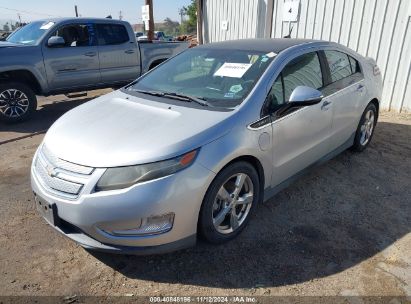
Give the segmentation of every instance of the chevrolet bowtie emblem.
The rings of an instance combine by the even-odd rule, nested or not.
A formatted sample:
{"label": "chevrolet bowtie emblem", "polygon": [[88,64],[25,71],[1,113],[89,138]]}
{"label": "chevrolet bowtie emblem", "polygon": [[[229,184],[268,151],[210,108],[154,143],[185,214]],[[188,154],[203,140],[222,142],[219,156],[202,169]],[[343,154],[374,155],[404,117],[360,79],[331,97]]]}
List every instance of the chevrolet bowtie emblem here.
{"label": "chevrolet bowtie emblem", "polygon": [[49,176],[52,177],[56,177],[57,175],[57,173],[54,167],[52,166],[47,165],[46,170]]}

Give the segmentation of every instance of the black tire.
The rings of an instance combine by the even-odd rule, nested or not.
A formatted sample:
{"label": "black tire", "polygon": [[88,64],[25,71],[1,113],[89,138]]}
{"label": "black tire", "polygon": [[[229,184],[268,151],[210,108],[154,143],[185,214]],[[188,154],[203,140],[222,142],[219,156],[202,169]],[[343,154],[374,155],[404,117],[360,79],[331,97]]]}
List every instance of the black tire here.
{"label": "black tire", "polygon": [[[258,174],[255,168],[251,164],[241,161],[232,164],[223,169],[216,177],[208,189],[204,198],[199,217],[198,228],[200,237],[211,243],[218,244],[224,243],[236,237],[245,227],[250,219],[255,208],[260,199],[260,183]],[[246,174],[249,178],[248,182],[252,181],[253,187],[253,196],[251,206],[246,216],[241,224],[235,230],[230,233],[220,233],[216,228],[213,223],[215,201],[217,197],[217,194],[222,186],[232,177],[237,174],[242,174],[240,173]]]}
{"label": "black tire", "polygon": [[[29,119],[32,114],[37,108],[37,99],[35,94],[33,90],[27,85],[23,83],[15,82],[7,82],[0,85],[0,121],[11,123],[20,122]],[[25,101],[24,111],[20,110],[24,108],[13,109],[13,105],[10,104],[10,102],[15,102],[15,100],[10,100],[11,96],[7,90],[12,90],[13,93],[17,91],[23,93],[24,95],[13,95],[18,97],[25,95],[28,98],[22,98],[27,101]]]}
{"label": "black tire", "polygon": [[[374,132],[377,122],[378,113],[376,107],[373,103],[370,103],[366,108],[363,113],[356,131],[353,147],[352,145],[351,150],[357,152],[361,152],[365,150],[370,143],[374,134]],[[368,138],[366,142],[364,142],[363,135],[363,129],[362,129],[367,119],[367,114],[371,112],[370,111],[373,113],[373,119],[371,135],[368,136]]]}

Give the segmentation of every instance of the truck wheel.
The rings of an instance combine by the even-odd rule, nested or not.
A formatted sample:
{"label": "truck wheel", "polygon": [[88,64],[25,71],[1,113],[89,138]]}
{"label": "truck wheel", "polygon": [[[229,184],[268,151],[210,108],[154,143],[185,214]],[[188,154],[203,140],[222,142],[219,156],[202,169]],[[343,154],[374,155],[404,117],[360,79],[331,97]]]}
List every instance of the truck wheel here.
{"label": "truck wheel", "polygon": [[13,82],[8,83],[0,84],[0,120],[6,122],[12,123],[27,120],[36,109],[37,107],[37,101],[36,96],[31,88],[25,84],[21,83]]}

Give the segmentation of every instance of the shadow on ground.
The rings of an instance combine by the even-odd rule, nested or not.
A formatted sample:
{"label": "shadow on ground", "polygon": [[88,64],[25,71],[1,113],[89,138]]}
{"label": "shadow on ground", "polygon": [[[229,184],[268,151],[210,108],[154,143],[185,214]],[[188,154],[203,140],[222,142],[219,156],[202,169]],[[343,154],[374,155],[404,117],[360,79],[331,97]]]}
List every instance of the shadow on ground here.
{"label": "shadow on ground", "polygon": [[225,245],[215,246],[200,242],[193,248],[165,255],[141,257],[137,256],[123,256],[100,253],[91,253],[98,259],[127,277],[162,282],[224,288],[249,288],[261,286],[279,286],[302,282],[331,275],[347,269],[375,255],[411,231],[411,190],[409,186],[411,167],[411,126],[387,123],[379,123],[372,145],[363,153],[355,153],[347,151],[322,166],[318,167],[267,202],[258,207],[249,225],[238,238]]}
{"label": "shadow on ground", "polygon": [[50,103],[40,104],[37,109],[33,114],[30,120],[22,122],[16,123],[0,123],[0,131],[11,132],[19,133],[17,135],[22,135],[45,131],[61,116],[68,111],[96,97],[86,97],[82,98],[71,99],[67,98],[57,101]]}

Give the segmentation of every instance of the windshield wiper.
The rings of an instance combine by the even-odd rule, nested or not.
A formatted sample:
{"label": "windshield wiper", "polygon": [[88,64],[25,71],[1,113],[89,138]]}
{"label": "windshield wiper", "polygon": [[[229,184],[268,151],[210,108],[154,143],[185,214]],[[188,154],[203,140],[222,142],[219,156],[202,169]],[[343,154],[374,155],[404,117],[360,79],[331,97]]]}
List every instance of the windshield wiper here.
{"label": "windshield wiper", "polygon": [[209,106],[209,104],[204,98],[196,97],[188,95],[178,93],[170,92],[165,92],[163,93],[165,97],[174,98],[181,100],[185,100],[190,102],[194,102],[203,106]]}
{"label": "windshield wiper", "polygon": [[154,96],[165,97],[170,98],[187,101],[190,102],[194,102],[199,104],[203,106],[209,106],[209,105],[205,99],[203,98],[186,95],[173,92],[166,92],[154,91],[138,90],[134,90],[133,88],[133,91]]}
{"label": "windshield wiper", "polygon": [[160,97],[164,96],[164,93],[163,92],[153,91],[140,90],[136,90],[132,89],[132,91],[138,92],[144,94],[146,94],[154,96],[160,96]]}

